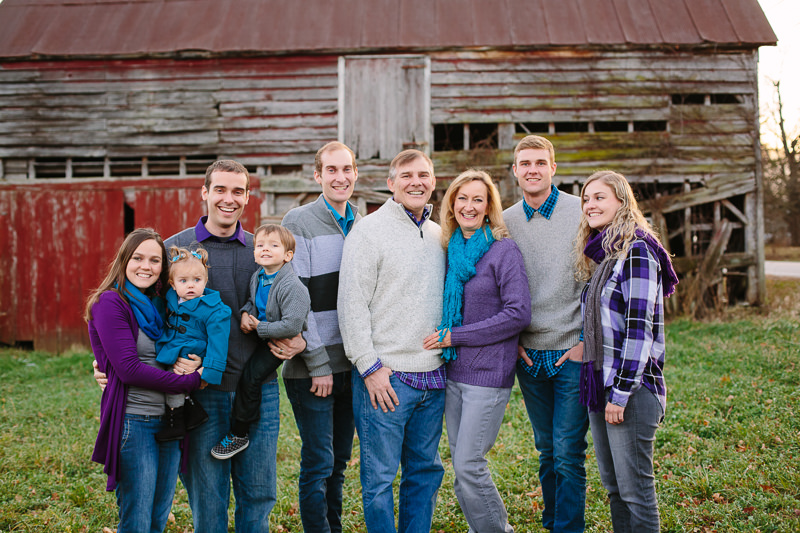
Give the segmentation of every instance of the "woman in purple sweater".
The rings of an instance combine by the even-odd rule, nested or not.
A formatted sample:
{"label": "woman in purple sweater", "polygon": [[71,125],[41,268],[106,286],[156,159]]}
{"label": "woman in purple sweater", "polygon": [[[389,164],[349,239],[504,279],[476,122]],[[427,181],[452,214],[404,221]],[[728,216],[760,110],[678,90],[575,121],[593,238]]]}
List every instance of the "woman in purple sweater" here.
{"label": "woman in purple sweater", "polygon": [[443,246],[447,249],[447,271],[443,304],[443,320],[439,330],[424,340],[425,349],[443,348],[442,357],[448,363],[445,414],[449,442],[455,475],[454,490],[471,530],[481,533],[512,532],[505,507],[488,471],[486,455],[495,443],[513,385],[519,333],[529,325],[531,316],[528,282],[521,252],[511,239],[503,222],[499,192],[487,172],[469,170],[456,177],[442,200],[441,217]]}
{"label": "woman in purple sweater", "polygon": [[126,237],[105,278],[87,301],[86,313],[92,349],[100,370],[109,377],[101,399],[101,424],[91,460],[103,464],[108,477],[107,490],[116,490],[120,521],[117,532],[162,532],[169,516],[179,470],[180,450],[178,441],[156,442],[154,435],[162,428],[166,393],[187,393],[200,387],[202,370],[198,358],[176,371],[187,375],[166,372],[155,360],[155,341],[161,334],[163,326],[163,304],[157,308],[159,289],[167,287],[166,252],[161,237],[152,229],[136,229]]}

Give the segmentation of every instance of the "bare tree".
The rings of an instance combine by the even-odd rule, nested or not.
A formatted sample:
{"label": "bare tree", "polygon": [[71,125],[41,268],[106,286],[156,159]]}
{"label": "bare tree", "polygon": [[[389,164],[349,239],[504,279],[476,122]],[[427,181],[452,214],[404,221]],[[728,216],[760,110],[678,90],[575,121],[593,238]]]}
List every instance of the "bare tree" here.
{"label": "bare tree", "polygon": [[762,160],[765,180],[765,210],[768,231],[781,240],[780,235],[784,230],[788,235],[788,242],[793,246],[800,246],[800,135],[794,135],[787,130],[783,114],[783,106],[780,89],[780,81],[773,81],[777,97],[777,106],[775,119],[778,129],[780,148],[764,148]]}

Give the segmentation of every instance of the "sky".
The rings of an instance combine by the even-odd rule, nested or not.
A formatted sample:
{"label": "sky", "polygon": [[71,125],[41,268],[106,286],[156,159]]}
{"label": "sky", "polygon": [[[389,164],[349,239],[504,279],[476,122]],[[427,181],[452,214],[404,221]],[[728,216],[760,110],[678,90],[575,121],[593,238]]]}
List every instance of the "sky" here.
{"label": "sky", "polygon": [[758,0],[778,39],[778,47],[766,46],[759,48],[759,91],[762,143],[772,145],[778,144],[776,121],[772,118],[777,110],[777,97],[772,81],[781,81],[781,97],[783,104],[783,112],[787,133],[796,136],[800,134],[800,0]]}

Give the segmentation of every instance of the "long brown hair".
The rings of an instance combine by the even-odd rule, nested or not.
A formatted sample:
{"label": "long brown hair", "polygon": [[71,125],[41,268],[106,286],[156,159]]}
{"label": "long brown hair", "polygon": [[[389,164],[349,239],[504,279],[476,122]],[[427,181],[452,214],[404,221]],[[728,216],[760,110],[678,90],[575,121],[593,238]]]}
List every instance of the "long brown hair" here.
{"label": "long brown hair", "polygon": [[[587,186],[594,181],[599,181],[610,187],[621,204],[608,226],[601,245],[607,257],[619,259],[626,256],[632,243],[637,239],[636,231],[649,234],[658,240],[658,236],[647,221],[639,207],[629,183],[623,175],[609,170],[603,170],[593,173],[585,182],[581,191],[581,209],[585,203],[584,196]],[[575,243],[576,276],[580,280],[589,280],[596,265],[593,260],[584,255],[583,251],[594,230],[589,226],[587,217],[582,211],[580,223]]]}
{"label": "long brown hair", "polygon": [[457,194],[461,187],[472,181],[481,181],[487,189],[487,205],[486,216],[488,220],[487,224],[495,239],[499,240],[510,236],[502,216],[503,210],[499,192],[492,179],[488,173],[482,170],[474,169],[468,169],[455,178],[447,190],[443,198],[440,209],[440,222],[442,229],[442,246],[447,249],[450,238],[458,227],[454,211],[454,204]]}
{"label": "long brown hair", "polygon": [[150,228],[138,228],[133,231],[125,238],[114,259],[109,265],[107,274],[101,283],[90,295],[86,304],[84,318],[88,323],[92,318],[91,310],[101,294],[110,290],[117,292],[124,301],[129,302],[122,289],[126,279],[126,268],[137,248],[144,242],[148,240],[155,240],[161,248],[162,254],[162,269],[157,282],[147,290],[148,293],[163,292],[168,285],[167,253],[162,239],[156,231]]}

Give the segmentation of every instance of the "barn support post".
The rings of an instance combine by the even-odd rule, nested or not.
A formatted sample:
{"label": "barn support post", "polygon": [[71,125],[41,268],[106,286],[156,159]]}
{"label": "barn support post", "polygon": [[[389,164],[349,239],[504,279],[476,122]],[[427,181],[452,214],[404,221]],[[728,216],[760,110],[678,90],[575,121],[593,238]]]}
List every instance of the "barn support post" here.
{"label": "barn support post", "polygon": [[[765,257],[764,248],[765,235],[763,205],[764,205],[763,174],[760,139],[759,135],[753,134],[753,151],[755,155],[755,192],[747,194],[745,198],[745,212],[751,222],[746,229],[746,247],[747,251],[755,254],[756,260],[755,265],[751,265],[747,270],[748,280],[746,295],[747,301],[760,306],[766,302],[766,282],[764,268]],[[753,117],[754,131],[758,132],[760,123],[758,105],[753,105]],[[750,62],[754,70],[757,70],[758,52],[755,50],[750,53]],[[757,80],[753,78],[752,83],[755,101],[758,102],[759,97]]]}

